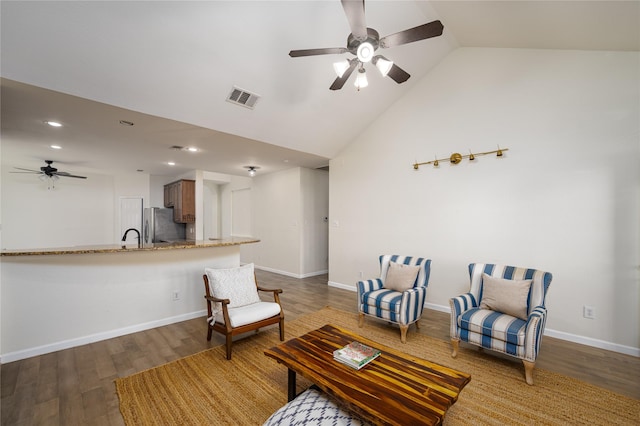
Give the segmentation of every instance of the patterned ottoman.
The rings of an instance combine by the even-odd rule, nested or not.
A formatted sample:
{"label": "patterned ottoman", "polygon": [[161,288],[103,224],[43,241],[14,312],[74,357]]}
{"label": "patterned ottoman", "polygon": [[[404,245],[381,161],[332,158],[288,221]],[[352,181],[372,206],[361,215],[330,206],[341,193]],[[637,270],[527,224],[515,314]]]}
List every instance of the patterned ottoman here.
{"label": "patterned ottoman", "polygon": [[339,406],[331,397],[321,391],[313,386],[303,392],[294,399],[279,409],[269,417],[263,426],[302,425],[306,424],[315,425],[354,426],[368,426],[369,424],[352,413]]}

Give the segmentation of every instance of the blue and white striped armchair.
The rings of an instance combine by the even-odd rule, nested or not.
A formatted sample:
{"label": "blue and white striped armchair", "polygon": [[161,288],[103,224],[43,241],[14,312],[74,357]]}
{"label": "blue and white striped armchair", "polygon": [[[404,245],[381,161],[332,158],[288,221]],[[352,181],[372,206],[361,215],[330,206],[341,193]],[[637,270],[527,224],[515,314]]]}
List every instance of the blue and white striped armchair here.
{"label": "blue and white striped armchair", "polygon": [[547,311],[545,305],[545,297],[552,278],[552,273],[526,268],[489,264],[473,263],[469,265],[470,283],[470,291],[460,296],[450,299],[451,315],[451,327],[452,357],[456,358],[460,340],[488,349],[506,354],[522,360],[525,368],[525,378],[528,385],[533,385],[533,372],[545,326]]}
{"label": "blue and white striped armchair", "polygon": [[[419,321],[422,315],[426,298],[427,285],[429,280],[431,260],[418,257],[391,255],[383,255],[379,257],[381,269],[380,278],[365,280],[357,282],[357,290],[359,318],[359,327],[363,327],[365,315],[385,320],[399,325],[401,333],[401,342],[406,344],[406,335],[409,325],[415,323],[419,328]],[[398,264],[406,269],[418,270],[415,279],[411,278],[407,286],[408,288],[401,291],[384,287],[391,265],[394,270]]]}

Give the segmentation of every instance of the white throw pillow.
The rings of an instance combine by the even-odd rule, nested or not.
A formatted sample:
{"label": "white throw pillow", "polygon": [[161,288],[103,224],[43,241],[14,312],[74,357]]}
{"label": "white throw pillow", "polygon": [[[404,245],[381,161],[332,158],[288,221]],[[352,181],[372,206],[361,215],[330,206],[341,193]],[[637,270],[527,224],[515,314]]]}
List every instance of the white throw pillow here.
{"label": "white throw pillow", "polygon": [[385,288],[401,292],[409,289],[413,287],[420,269],[420,265],[407,265],[394,262],[390,262],[386,277],[384,283]]}
{"label": "white throw pillow", "polygon": [[259,302],[260,300],[257,290],[254,272],[254,264],[250,263],[236,268],[222,269],[205,268],[205,272],[208,276],[210,291],[213,296],[218,298],[230,300],[229,308],[237,307]]}
{"label": "white throw pillow", "polygon": [[483,273],[482,292],[482,296],[480,304],[480,309],[488,309],[510,315],[525,320],[528,318],[527,305],[529,292],[532,280],[513,280],[497,278]]}

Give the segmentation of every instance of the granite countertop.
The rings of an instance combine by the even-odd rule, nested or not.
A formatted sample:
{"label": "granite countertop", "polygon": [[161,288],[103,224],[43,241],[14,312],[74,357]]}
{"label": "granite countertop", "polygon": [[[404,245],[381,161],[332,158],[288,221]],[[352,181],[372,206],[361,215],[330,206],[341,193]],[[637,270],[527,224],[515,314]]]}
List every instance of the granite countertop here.
{"label": "granite countertop", "polygon": [[256,243],[261,240],[249,237],[231,237],[226,238],[191,241],[181,241],[146,244],[139,246],[136,244],[128,244],[124,245],[120,244],[80,246],[69,247],[47,248],[4,250],[0,251],[0,256],[21,256],[44,255],[82,254],[101,253],[115,253],[164,250],[185,249],[220,247]]}

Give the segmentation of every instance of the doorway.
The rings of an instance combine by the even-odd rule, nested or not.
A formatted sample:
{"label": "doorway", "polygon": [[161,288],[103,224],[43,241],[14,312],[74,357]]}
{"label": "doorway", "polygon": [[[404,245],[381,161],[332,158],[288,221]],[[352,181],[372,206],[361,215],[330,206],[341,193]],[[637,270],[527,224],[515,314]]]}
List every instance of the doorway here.
{"label": "doorway", "polygon": [[[143,213],[143,198],[140,196],[135,196],[133,197],[120,197],[120,229],[118,241],[121,239],[127,229],[133,228],[140,232],[140,236],[142,235]],[[134,232],[129,232],[127,235],[126,243],[138,243],[138,235]]]}

